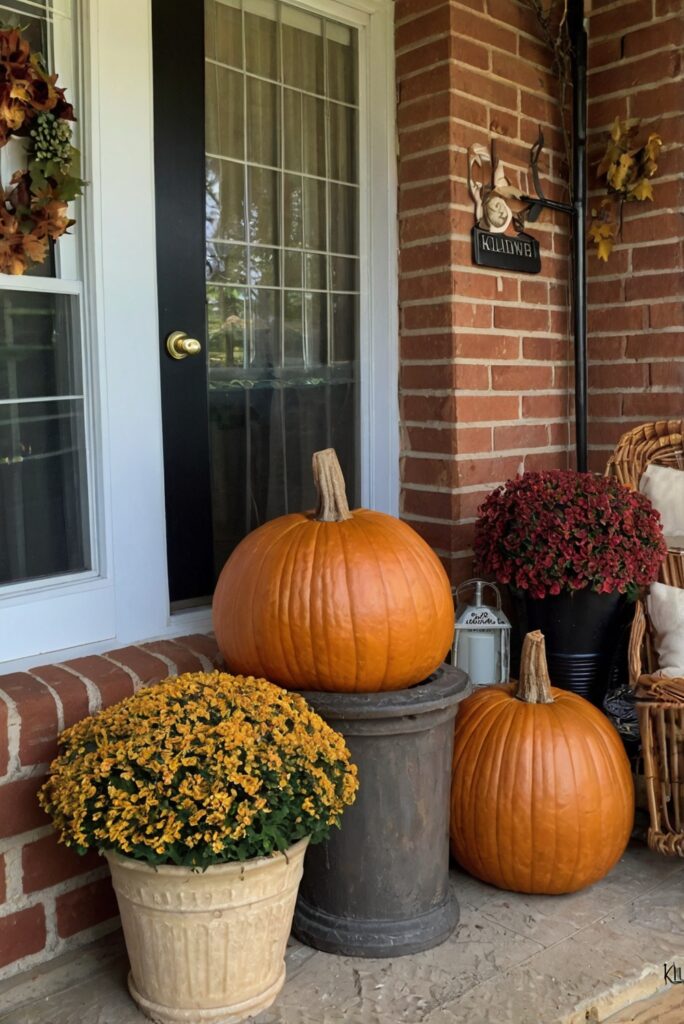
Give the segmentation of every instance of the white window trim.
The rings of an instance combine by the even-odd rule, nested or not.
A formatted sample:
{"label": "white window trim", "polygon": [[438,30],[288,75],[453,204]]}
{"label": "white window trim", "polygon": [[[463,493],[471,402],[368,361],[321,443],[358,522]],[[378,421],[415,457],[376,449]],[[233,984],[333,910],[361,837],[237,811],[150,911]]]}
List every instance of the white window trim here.
{"label": "white window trim", "polygon": [[[209,608],[170,614],[167,576],[155,248],[151,9],[150,0],[81,0],[84,65],[83,141],[90,184],[79,227],[86,232],[91,296],[88,300],[90,339],[97,338],[91,379],[101,415],[96,440],[98,505],[101,546],[100,577],[88,581],[30,592],[0,605],[0,672],[16,670],[156,638],[209,630],[212,622]],[[360,84],[360,163],[362,251],[361,348],[362,504],[397,515],[399,502],[399,449],[395,101],[392,0],[294,0],[301,7],[362,28],[359,58]],[[39,643],[22,658],[20,644]]]}
{"label": "white window trim", "polygon": [[[25,581],[0,587],[0,671],[13,666],[17,653],[31,649],[35,662],[45,660],[41,655],[59,647],[114,636],[113,591],[105,570],[109,559],[109,541],[103,515],[106,492],[101,472],[102,434],[100,413],[105,398],[98,367],[98,354],[91,340],[99,335],[94,314],[92,260],[85,261],[85,253],[90,251],[93,233],[94,207],[89,193],[77,209],[78,229],[59,242],[57,260],[62,277],[40,278],[0,276],[0,287],[12,292],[32,291],[48,294],[75,295],[79,300],[79,322],[86,424],[86,454],[92,569],[83,572]],[[90,137],[92,115],[84,75],[86,70],[82,55],[82,26],[60,16],[53,19],[55,61],[60,79],[82,116],[77,144],[82,150],[82,174],[88,179],[95,177],[91,158],[97,149]]]}

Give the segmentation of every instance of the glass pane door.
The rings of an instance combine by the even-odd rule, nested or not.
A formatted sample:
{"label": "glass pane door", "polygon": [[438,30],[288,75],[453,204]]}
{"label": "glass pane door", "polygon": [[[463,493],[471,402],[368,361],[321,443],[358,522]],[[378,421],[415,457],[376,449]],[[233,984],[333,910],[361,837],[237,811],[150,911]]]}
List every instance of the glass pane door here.
{"label": "glass pane door", "polygon": [[335,446],[345,471],[351,501],[358,500],[358,313],[359,287],[357,30],[273,0],[205,0],[206,285],[209,418],[215,572],[245,533],[272,517],[314,506],[310,458],[316,449]]}

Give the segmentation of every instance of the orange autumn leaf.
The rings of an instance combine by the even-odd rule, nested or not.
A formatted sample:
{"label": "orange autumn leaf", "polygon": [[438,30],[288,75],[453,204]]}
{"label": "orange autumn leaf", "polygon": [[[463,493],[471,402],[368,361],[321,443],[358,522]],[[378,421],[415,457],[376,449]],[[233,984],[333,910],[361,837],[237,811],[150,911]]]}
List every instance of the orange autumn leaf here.
{"label": "orange autumn leaf", "polygon": [[34,263],[41,263],[45,260],[48,250],[48,241],[46,237],[37,237],[28,233],[23,240],[23,248],[29,260]]}
{"label": "orange autumn leaf", "polygon": [[649,180],[642,177],[630,190],[630,197],[640,201],[649,200],[653,201],[653,188]]}
{"label": "orange autumn leaf", "polygon": [[656,161],[659,155],[662,144],[662,139],[658,133],[650,133],[647,140],[643,148],[648,161]]}
{"label": "orange autumn leaf", "polygon": [[613,163],[607,173],[607,178],[610,185],[616,190],[623,188],[634,165],[634,158],[628,153],[622,153],[617,162]]}
{"label": "orange autumn leaf", "polygon": [[618,212],[624,202],[653,200],[654,194],[650,181],[657,169],[657,161],[662,145],[662,137],[656,132],[651,132],[645,141],[640,144],[636,141],[640,125],[639,119],[622,120],[616,117],[607,136],[605,152],[596,166],[597,177],[605,180],[607,194],[601,199],[598,211],[592,210],[592,220],[589,230],[589,236],[595,245],[598,258],[607,261],[619,232],[617,225],[622,222]]}
{"label": "orange autumn leaf", "polygon": [[609,170],[612,164],[618,160],[620,155],[620,150],[617,145],[613,146],[608,146],[604,155],[597,167],[597,174],[599,177],[605,175]]}
{"label": "orange autumn leaf", "polygon": [[602,238],[597,244],[597,257],[606,263],[613,249],[614,245],[612,238]]}

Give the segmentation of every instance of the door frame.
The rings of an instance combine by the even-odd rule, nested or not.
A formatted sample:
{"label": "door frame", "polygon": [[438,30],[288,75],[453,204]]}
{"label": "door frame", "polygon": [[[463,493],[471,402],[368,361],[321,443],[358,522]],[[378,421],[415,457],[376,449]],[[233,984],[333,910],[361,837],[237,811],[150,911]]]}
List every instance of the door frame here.
{"label": "door frame", "polygon": [[[8,671],[111,649],[127,643],[210,630],[210,608],[171,613],[168,595],[157,308],[152,66],[151,0],[88,0],[80,3],[84,70],[81,100],[86,150],[92,175],[82,215],[92,293],[92,359],[98,396],[96,431],[98,538],[103,554],[98,578],[86,585],[49,588],[22,596],[15,607],[26,627],[12,633],[11,653],[3,660],[2,636],[9,636],[0,623],[0,671]],[[361,358],[362,504],[397,515],[399,506],[399,445],[396,160],[393,0],[295,0],[301,7],[364,27],[359,64],[362,95],[374,97],[369,118],[363,114],[359,125],[363,141],[360,166],[362,247]],[[100,590],[107,595],[107,610],[96,627],[81,618],[67,599]]]}

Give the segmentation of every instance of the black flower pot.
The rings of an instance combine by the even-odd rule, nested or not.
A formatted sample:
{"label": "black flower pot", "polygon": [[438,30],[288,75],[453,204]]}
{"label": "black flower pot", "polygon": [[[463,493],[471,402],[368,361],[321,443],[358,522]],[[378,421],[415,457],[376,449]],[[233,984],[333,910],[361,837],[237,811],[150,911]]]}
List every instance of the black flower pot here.
{"label": "black flower pot", "polygon": [[530,631],[539,629],[544,634],[550,678],[554,686],[569,690],[601,706],[610,682],[611,672],[629,604],[627,597],[619,592],[600,594],[587,588],[540,599],[532,598],[519,591],[511,590],[521,638]]}

